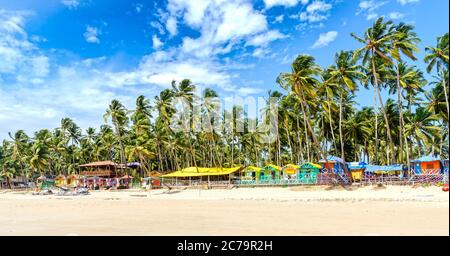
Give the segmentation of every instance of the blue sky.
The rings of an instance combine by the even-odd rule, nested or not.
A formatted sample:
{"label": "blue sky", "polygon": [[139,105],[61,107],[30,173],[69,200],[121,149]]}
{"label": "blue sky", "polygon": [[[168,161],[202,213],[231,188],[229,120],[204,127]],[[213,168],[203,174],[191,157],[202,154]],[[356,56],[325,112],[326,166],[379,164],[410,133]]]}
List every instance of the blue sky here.
{"label": "blue sky", "polygon": [[[421,39],[419,59],[423,59],[425,45],[435,45],[436,37],[448,32],[448,0],[266,0],[175,0],[155,1],[133,0],[129,1],[89,0],[0,0],[0,139],[7,138],[7,132],[22,129],[31,132],[41,128],[57,127],[62,117],[71,117],[84,129],[90,126],[96,127],[103,122],[102,116],[110,101],[115,98],[120,99],[127,107],[132,108],[136,97],[142,94],[152,99],[161,90],[170,86],[170,81],[189,78],[201,88],[210,87],[218,91],[221,96],[255,96],[266,95],[269,89],[282,90],[274,81],[279,72],[289,71],[289,63],[300,53],[312,54],[322,67],[332,64],[334,53],[340,50],[352,50],[361,46],[349,36],[352,31],[360,35],[371,25],[376,17],[385,16],[399,22],[413,23]],[[361,105],[372,105],[372,93],[363,89],[357,93],[356,101]],[[420,67],[424,66],[422,62],[417,62]]]}

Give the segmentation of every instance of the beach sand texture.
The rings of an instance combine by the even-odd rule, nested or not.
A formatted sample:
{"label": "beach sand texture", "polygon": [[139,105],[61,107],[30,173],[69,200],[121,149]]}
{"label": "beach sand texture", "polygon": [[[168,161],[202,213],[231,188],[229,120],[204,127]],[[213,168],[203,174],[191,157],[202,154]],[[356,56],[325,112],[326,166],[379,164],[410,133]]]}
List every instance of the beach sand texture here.
{"label": "beach sand texture", "polygon": [[350,191],[340,188],[318,187],[268,188],[251,188],[200,190],[194,189],[169,191],[165,189],[149,191],[95,191],[86,196],[34,196],[30,193],[13,191],[0,191],[0,235],[238,235],[424,235],[449,235],[449,195],[436,186],[413,188],[405,186],[392,186],[385,188],[370,187],[354,188]]}

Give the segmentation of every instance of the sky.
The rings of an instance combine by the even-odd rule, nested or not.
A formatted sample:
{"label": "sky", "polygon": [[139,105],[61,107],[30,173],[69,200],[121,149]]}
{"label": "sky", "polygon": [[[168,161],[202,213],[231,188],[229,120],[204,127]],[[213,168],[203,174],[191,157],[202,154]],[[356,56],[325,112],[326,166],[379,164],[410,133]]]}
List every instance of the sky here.
{"label": "sky", "polygon": [[[350,36],[351,31],[361,35],[378,17],[383,16],[394,21],[414,24],[418,35],[422,39],[417,56],[422,61],[425,46],[435,45],[437,37],[449,31],[448,0],[197,0],[131,1],[86,0],[0,0],[0,140],[8,137],[8,133],[21,129],[31,134],[38,129],[58,127],[62,117],[70,117],[82,128],[97,127],[103,123],[103,115],[110,101],[117,98],[128,108],[132,109],[137,96],[142,95],[152,99],[162,90],[171,86],[171,81],[189,78],[201,89],[209,87],[217,91],[221,97],[232,96],[266,96],[269,89],[283,91],[276,81],[278,73],[290,71],[290,64],[298,54],[308,54],[314,56],[318,64],[324,67],[331,65],[335,53],[341,50],[353,50],[362,46]],[[372,92],[361,88],[356,94],[356,102],[361,106],[372,105]],[[415,64],[424,69],[424,64],[420,61]]]}

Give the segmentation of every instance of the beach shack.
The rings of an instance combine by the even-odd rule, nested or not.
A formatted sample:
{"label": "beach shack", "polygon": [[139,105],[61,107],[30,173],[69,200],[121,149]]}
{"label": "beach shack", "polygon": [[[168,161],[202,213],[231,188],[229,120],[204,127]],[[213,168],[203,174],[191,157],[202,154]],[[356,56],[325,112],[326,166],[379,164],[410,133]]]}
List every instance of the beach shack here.
{"label": "beach shack", "polygon": [[321,165],[310,162],[306,162],[299,167],[298,178],[299,182],[302,184],[317,184],[317,177],[322,167]]}
{"label": "beach shack", "polygon": [[282,167],[282,171],[286,180],[297,180],[297,179],[299,172],[299,168],[300,166],[292,164],[288,164]]}
{"label": "beach shack", "polygon": [[318,162],[322,165],[322,169],[326,172],[331,173],[337,173],[342,174],[344,169],[344,163],[343,159],[336,156],[328,156],[327,159],[328,160],[322,159]]}
{"label": "beach shack", "polygon": [[126,167],[126,165],[117,164],[111,161],[100,161],[86,164],[79,165],[79,167],[85,169],[80,172],[81,178],[80,176],[79,180],[82,186],[87,187],[93,189],[103,187],[117,187],[120,183],[120,175]]}
{"label": "beach shack", "polygon": [[261,183],[268,183],[280,181],[282,176],[283,176],[282,168],[278,166],[271,164],[265,166],[260,170],[259,181]]}
{"label": "beach shack", "polygon": [[37,178],[37,182],[36,183],[38,188],[40,188],[42,190],[46,189],[50,189],[54,188],[55,184],[55,180],[53,179],[48,178],[43,175],[42,175]]}
{"label": "beach shack", "polygon": [[66,184],[68,187],[72,187],[73,188],[77,187],[79,183],[78,180],[79,182],[79,177],[77,175],[73,174],[66,177]]}
{"label": "beach shack", "polygon": [[55,184],[55,186],[62,187],[66,186],[66,178],[65,176],[61,174],[62,175],[59,175],[54,178]]}
{"label": "beach shack", "polygon": [[154,189],[161,188],[161,173],[156,171],[151,171],[147,173],[147,177],[142,178],[141,181],[141,187],[144,189]]}
{"label": "beach shack", "polygon": [[240,178],[240,183],[243,184],[254,184],[258,182],[260,177],[260,173],[262,168],[254,166],[248,166],[242,170]]}
{"label": "beach shack", "polygon": [[441,162],[440,159],[432,156],[426,156],[413,160],[411,160],[411,164],[412,174],[417,175],[433,175],[440,174],[441,170],[441,165],[440,167]]}
{"label": "beach shack", "polygon": [[362,180],[363,178],[365,169],[367,164],[364,162],[351,162],[347,164],[348,169],[350,173],[350,175],[352,182],[358,182]]}
{"label": "beach shack", "polygon": [[243,167],[222,168],[218,167],[218,168],[191,167],[190,167],[177,171],[167,174],[161,176],[163,185],[169,186],[173,185],[178,186],[208,185],[208,187],[214,185],[228,185],[228,186],[232,184],[237,173],[241,171]]}

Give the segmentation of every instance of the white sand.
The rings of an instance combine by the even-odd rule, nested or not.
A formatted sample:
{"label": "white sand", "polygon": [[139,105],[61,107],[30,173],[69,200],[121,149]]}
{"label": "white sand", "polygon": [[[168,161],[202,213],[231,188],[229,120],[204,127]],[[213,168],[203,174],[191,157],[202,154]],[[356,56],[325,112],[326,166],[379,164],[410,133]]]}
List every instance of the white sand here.
{"label": "white sand", "polygon": [[88,196],[34,196],[29,193],[0,191],[0,235],[445,235],[449,236],[449,195],[438,187],[414,188],[403,186],[394,186],[380,189],[372,187],[354,188],[350,191],[340,188],[316,187],[268,188],[252,188],[200,190],[154,190],[150,192],[138,191],[94,191]]}

